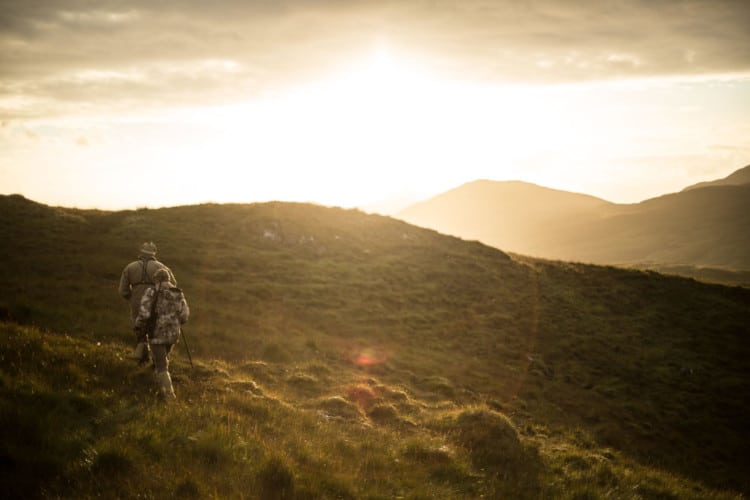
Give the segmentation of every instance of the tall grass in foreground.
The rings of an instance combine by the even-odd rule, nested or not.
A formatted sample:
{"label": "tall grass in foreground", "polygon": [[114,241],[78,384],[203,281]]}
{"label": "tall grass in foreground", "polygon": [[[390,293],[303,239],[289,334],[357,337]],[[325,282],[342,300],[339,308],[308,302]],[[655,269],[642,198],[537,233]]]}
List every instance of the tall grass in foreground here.
{"label": "tall grass in foreground", "polygon": [[303,385],[278,375],[295,370],[292,364],[255,361],[239,367],[220,362],[199,362],[193,371],[180,359],[172,366],[179,403],[166,405],[158,399],[150,372],[126,359],[123,348],[0,322],[0,431],[3,444],[0,481],[8,497],[125,498],[456,498],[733,498],[682,478],[640,466],[612,450],[600,448],[585,435],[550,435],[550,430],[541,426],[521,428],[505,415],[483,405],[460,406],[448,400],[421,401],[402,388],[383,383],[373,376],[355,386],[347,381],[357,373],[333,373],[329,379],[319,365],[295,369],[309,378]]}

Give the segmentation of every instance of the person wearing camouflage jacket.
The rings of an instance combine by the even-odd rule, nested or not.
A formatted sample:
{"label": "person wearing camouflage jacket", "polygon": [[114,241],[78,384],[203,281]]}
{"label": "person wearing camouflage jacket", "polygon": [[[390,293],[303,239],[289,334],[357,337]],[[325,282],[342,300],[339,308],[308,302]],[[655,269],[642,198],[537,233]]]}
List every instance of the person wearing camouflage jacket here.
{"label": "person wearing camouflage jacket", "polygon": [[168,356],[172,347],[179,339],[182,325],[188,321],[189,315],[189,308],[183,292],[170,282],[170,275],[166,269],[159,269],[154,274],[155,285],[146,289],[141,300],[138,315],[135,322],[135,329],[142,334],[146,335],[151,348],[157,379],[161,393],[167,399],[175,399],[171,378],[168,369]]}

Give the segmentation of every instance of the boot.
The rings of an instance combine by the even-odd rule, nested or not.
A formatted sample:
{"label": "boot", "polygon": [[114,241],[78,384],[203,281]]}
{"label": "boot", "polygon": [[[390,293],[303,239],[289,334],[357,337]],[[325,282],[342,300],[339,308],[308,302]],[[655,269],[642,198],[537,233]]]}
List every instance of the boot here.
{"label": "boot", "polygon": [[176,399],[172,384],[171,377],[168,371],[158,372],[156,376],[157,381],[161,395],[167,400],[172,400]]}

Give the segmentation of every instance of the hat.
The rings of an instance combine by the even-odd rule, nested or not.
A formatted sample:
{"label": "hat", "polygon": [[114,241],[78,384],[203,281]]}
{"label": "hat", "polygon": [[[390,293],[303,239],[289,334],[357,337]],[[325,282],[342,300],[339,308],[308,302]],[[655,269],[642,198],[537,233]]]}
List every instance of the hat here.
{"label": "hat", "polygon": [[140,250],[140,254],[148,256],[155,256],[157,252],[157,248],[155,244],[152,242],[145,242],[141,245]]}
{"label": "hat", "polygon": [[154,273],[153,278],[154,283],[159,283],[167,281],[171,281],[170,280],[169,274],[166,269],[160,268]]}

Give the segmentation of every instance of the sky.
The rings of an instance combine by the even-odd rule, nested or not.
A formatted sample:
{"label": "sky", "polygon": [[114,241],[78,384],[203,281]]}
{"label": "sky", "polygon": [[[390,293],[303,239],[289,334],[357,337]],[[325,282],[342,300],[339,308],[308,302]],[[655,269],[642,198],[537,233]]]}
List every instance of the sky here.
{"label": "sky", "polygon": [[402,207],[477,179],[518,180],[597,196],[617,203],[634,203],[700,182],[724,177],[750,163],[750,3],[745,0],[587,0],[578,1],[400,0],[235,0],[208,2],[197,0],[0,0],[0,194],[17,194],[50,205],[114,210],[214,202],[303,201],[392,213]]}

